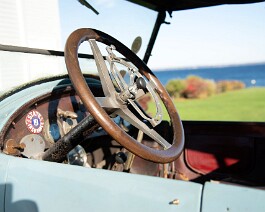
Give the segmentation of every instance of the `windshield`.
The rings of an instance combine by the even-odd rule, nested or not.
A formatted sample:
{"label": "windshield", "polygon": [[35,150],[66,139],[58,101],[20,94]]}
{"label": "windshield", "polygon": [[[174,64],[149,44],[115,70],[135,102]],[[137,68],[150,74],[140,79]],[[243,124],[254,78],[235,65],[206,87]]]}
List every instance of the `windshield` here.
{"label": "windshield", "polygon": [[[173,12],[172,19],[168,13],[165,22],[171,24],[162,24],[149,61],[148,65],[154,72],[167,89],[180,112],[181,118],[185,120],[208,120],[265,121],[264,101],[265,71],[265,56],[264,52],[265,46],[265,2],[255,4],[220,6]],[[70,33],[79,28],[94,28],[107,33],[120,41],[130,48],[134,39],[139,36],[142,38],[142,46],[137,55],[143,59],[158,13],[130,2],[118,0],[96,0],[88,2],[100,13],[97,15],[77,1],[53,0],[43,1],[39,0],[33,1],[22,0],[20,1],[0,1],[0,44],[5,45],[54,50],[63,52],[66,40]],[[0,93],[21,84],[40,78],[67,73],[63,56],[50,56],[38,54],[29,54],[6,51],[0,51]],[[80,59],[80,65],[83,73],[98,73],[93,59]],[[79,53],[92,54],[87,42],[80,46]],[[224,103],[235,103],[237,104],[224,105]],[[226,92],[227,91],[238,91],[238,93]],[[242,116],[242,114],[249,114],[249,116]],[[248,109],[242,108],[244,104]]]}
{"label": "windshield", "polygon": [[166,20],[172,23],[169,25],[163,25],[153,50],[152,56],[149,61],[149,65],[163,84],[165,85],[173,100],[183,120],[244,121],[265,121],[265,20],[265,2],[254,4],[221,6],[174,12],[171,20],[168,16]]}
{"label": "windshield", "polygon": [[[142,38],[142,46],[138,54],[139,58],[143,58],[153,27],[157,13],[135,4],[123,1],[88,1],[100,13],[97,15],[91,10],[81,4],[77,1],[53,0],[48,0],[44,1],[38,0],[32,1],[22,0],[20,1],[8,1],[0,2],[0,45],[16,46],[60,51],[64,51],[64,45],[70,33],[79,28],[94,28],[107,33],[116,38],[130,48],[135,38],[139,36]],[[29,54],[4,51],[0,51],[0,93],[19,85],[40,78],[67,73],[63,57],[57,57],[38,54]],[[82,70],[86,73],[97,73],[96,68],[93,61],[81,58],[80,63]],[[79,53],[92,54],[86,42],[80,46]]]}

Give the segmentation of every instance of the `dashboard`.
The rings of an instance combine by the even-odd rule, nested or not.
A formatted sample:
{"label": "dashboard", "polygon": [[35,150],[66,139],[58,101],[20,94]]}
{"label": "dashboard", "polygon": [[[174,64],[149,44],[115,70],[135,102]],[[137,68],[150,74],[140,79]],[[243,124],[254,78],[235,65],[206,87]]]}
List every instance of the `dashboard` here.
{"label": "dashboard", "polygon": [[[63,79],[62,81],[52,88],[50,92],[45,92],[35,97],[32,90],[32,98],[25,102],[20,106],[11,105],[16,108],[3,127],[0,134],[1,148],[2,151],[7,154],[20,157],[32,158],[50,148],[60,139],[72,129],[89,114],[83,104],[79,97],[70,83],[69,79]],[[102,96],[103,94],[102,88],[99,80],[95,78],[86,78],[86,79],[91,90],[95,96]],[[105,136],[107,135],[103,129],[99,128],[91,135],[89,135],[89,138],[94,138]],[[17,104],[16,102],[8,101],[9,104]],[[117,117],[115,121],[120,121]],[[24,90],[31,91],[28,88]]]}
{"label": "dashboard", "polygon": [[[33,89],[29,88],[24,89],[28,96],[19,92],[17,96],[12,94],[13,100],[6,101],[6,107],[13,107],[14,109],[1,129],[0,138],[1,149],[3,153],[17,157],[30,158],[36,159],[37,156],[42,154],[53,146],[72,129],[76,126],[86,117],[90,115],[87,111],[81,100],[75,91],[68,78],[52,83],[52,86],[47,83],[42,83],[42,87]],[[99,126],[93,133],[84,137],[80,141],[78,146],[68,153],[63,162],[70,164],[96,168],[111,169],[116,161],[115,155],[122,151],[126,151],[121,145],[114,140]],[[135,156],[135,162],[131,170],[138,173],[157,175],[158,166]],[[88,78],[86,80],[88,85],[94,96],[104,96],[100,82],[97,78]],[[117,116],[114,120],[123,130],[127,131],[132,136],[137,137],[138,131],[127,122]],[[145,145],[157,146],[156,142],[144,141],[148,143]],[[146,162],[151,166],[150,170],[146,170]],[[52,87],[48,91],[44,90],[48,87]]]}
{"label": "dashboard", "polygon": [[17,110],[17,111],[9,121],[10,124],[6,128],[3,139],[4,143],[3,152],[13,155],[26,157],[30,158],[39,152],[43,152],[50,147],[73,128],[87,115],[87,113],[80,99],[71,87],[63,87],[52,92],[34,99],[33,99],[22,107]]}

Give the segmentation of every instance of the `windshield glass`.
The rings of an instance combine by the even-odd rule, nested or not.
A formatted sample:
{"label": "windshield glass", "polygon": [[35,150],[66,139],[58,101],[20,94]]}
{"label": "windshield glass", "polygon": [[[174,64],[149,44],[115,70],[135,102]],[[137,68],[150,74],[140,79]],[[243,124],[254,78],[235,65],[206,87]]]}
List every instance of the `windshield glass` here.
{"label": "windshield glass", "polygon": [[265,20],[265,2],[254,4],[220,6],[183,11],[173,12],[173,18],[167,17],[167,21],[172,23],[169,25],[163,25],[161,29],[148,64],[152,69],[160,80],[166,87],[177,107],[183,120],[246,121],[265,121]]}
{"label": "windshield glass", "polygon": [[[162,24],[148,64],[166,88],[176,105],[183,120],[265,121],[265,56],[264,52],[265,46],[265,2],[255,4],[227,5],[173,12],[172,19],[168,13],[165,21],[171,24]],[[88,2],[99,12],[99,16],[77,1],[54,0],[38,1],[20,0],[22,1],[0,1],[0,44],[4,45],[63,51],[66,40],[70,33],[79,28],[94,28],[107,33],[120,41],[130,48],[135,38],[139,36],[142,38],[142,46],[137,56],[143,58],[158,13],[127,1],[115,0],[108,1],[104,0],[92,0]],[[67,73],[63,57],[21,53],[6,51],[0,51],[0,93],[14,87],[39,78]],[[83,73],[98,73],[93,59],[80,59],[80,65]],[[79,53],[92,54],[87,41],[80,46]],[[152,114],[152,104],[149,111]]]}
{"label": "windshield glass", "polygon": [[[53,0],[48,0],[44,1],[38,0],[31,1],[25,0],[20,1],[0,1],[0,45],[27,47],[37,49],[44,49],[60,51],[64,51],[64,45],[70,33],[79,28],[94,28],[107,33],[120,41],[130,48],[135,38],[139,36],[142,38],[142,47],[137,54],[142,59],[149,40],[157,14],[157,13],[129,2],[123,1],[88,1],[99,13],[98,15],[77,1]],[[4,51],[0,51],[0,93],[27,82],[44,77],[67,73],[63,57],[57,57],[38,54],[29,54]],[[93,61],[81,58],[80,63],[82,70],[87,73],[97,73],[96,68]],[[80,46],[79,53],[91,54],[87,41]]]}

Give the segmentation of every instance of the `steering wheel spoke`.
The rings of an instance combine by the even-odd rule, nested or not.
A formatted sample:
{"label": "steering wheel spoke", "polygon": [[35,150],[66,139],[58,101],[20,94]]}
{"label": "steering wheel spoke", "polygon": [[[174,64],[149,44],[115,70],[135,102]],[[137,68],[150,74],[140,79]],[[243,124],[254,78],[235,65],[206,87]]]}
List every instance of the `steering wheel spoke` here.
{"label": "steering wheel spoke", "polygon": [[100,78],[103,83],[102,84],[103,91],[106,97],[107,96],[113,96],[115,93],[116,92],[113,84],[109,76],[108,68],[107,67],[103,57],[97,44],[95,39],[89,39],[89,42],[94,56]]}
{"label": "steering wheel spoke", "polygon": [[120,107],[120,105],[111,97],[95,97],[95,98],[100,106],[106,110],[110,111],[108,110],[119,109]]}
{"label": "steering wheel spoke", "polygon": [[153,129],[152,129],[145,123],[139,119],[127,108],[123,108],[116,111],[114,113],[122,117],[123,119],[132,124],[132,125],[140,130],[153,139],[158,143],[165,149],[168,149],[171,145],[161,136]]}

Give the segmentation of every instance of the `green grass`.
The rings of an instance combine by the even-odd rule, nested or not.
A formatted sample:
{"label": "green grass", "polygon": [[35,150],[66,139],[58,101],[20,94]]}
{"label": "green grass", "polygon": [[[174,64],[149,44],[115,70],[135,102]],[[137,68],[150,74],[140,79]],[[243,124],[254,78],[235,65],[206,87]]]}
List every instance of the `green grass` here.
{"label": "green grass", "polygon": [[[174,103],[179,113],[182,120],[212,120],[235,121],[265,121],[265,88],[263,87],[255,88],[250,88],[233,91],[228,92],[212,96],[205,99],[178,100],[174,100]],[[155,109],[154,104],[150,102],[148,111],[154,113]],[[166,114],[165,108],[163,108],[164,114],[164,119],[169,120],[168,114]]]}

